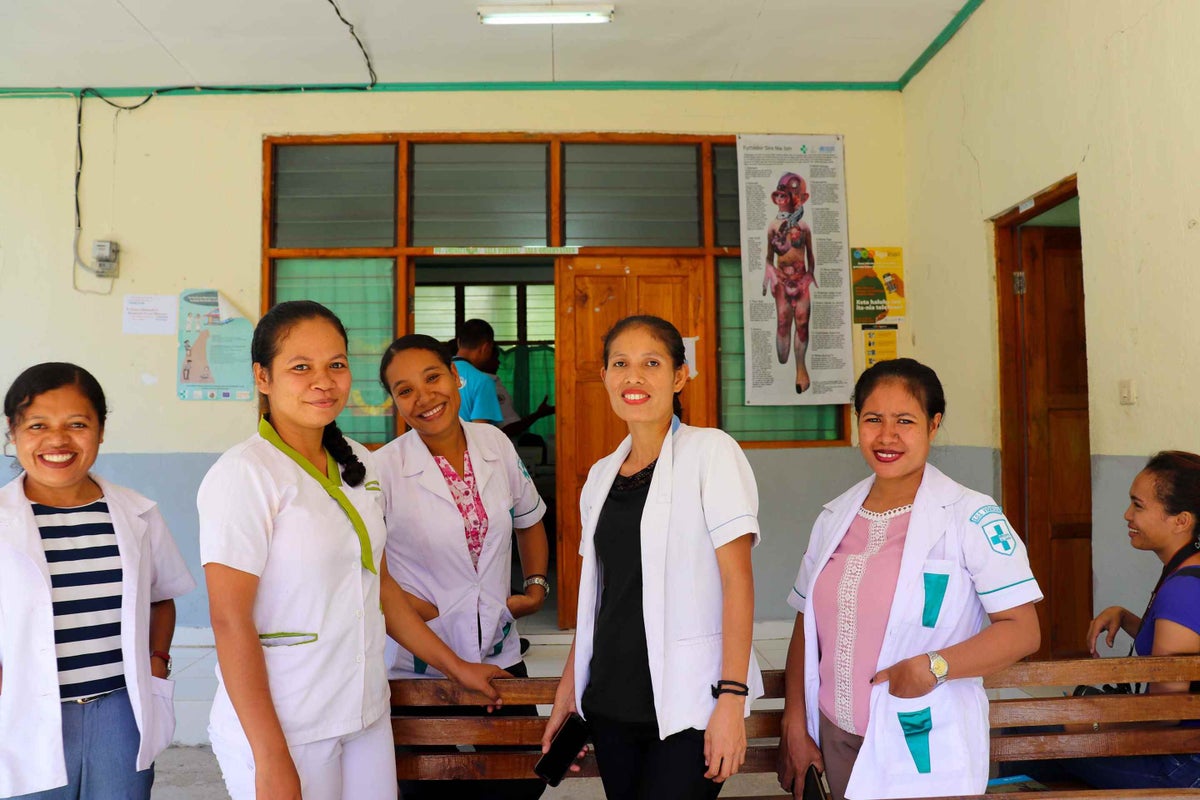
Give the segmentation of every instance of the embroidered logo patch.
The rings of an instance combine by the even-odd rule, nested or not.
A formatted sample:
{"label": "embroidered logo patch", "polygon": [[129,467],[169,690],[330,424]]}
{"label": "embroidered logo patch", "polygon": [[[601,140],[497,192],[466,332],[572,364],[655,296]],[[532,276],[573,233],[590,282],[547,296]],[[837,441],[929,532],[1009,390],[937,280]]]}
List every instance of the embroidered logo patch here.
{"label": "embroidered logo patch", "polygon": [[989,505],[980,508],[971,515],[970,521],[978,525],[986,537],[992,550],[1001,555],[1011,556],[1016,551],[1016,536],[1002,510],[999,506]]}
{"label": "embroidered logo patch", "polygon": [[533,481],[522,459],[518,457],[517,462],[519,469],[521,473],[526,480]]}

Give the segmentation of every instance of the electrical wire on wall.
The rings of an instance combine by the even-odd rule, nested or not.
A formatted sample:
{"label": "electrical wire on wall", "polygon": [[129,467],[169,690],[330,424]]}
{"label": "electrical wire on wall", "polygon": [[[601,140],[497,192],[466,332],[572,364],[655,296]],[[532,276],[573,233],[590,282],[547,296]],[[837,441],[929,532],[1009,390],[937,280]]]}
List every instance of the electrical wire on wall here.
{"label": "electrical wire on wall", "polygon": [[[74,221],[72,287],[76,292],[105,295],[111,294],[116,278],[110,276],[107,290],[99,291],[82,288],[77,284],[77,269],[82,269],[99,277],[105,277],[96,266],[81,258],[79,251],[82,228],[80,193],[84,156],[82,128],[84,98],[90,96],[99,99],[116,110],[115,115],[140,109],[158,96],[175,94],[213,92],[244,94],[279,94],[301,92],[308,90],[357,92],[371,90],[377,83],[377,77],[370,55],[354,27],[344,16],[336,0],[327,0],[338,18],[345,26],[362,54],[369,78],[367,84],[321,85],[300,85],[269,87],[176,86],[155,89],[139,101],[126,105],[115,102],[97,89],[85,87],[73,94],[76,100],[75,163],[74,186]],[[114,116],[114,178],[115,182],[116,115]]]}

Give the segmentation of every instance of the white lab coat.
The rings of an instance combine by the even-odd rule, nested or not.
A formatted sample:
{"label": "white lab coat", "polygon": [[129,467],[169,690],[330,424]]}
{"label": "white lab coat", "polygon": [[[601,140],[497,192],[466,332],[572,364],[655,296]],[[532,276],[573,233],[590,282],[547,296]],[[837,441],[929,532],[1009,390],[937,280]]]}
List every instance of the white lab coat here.
{"label": "white lab coat", "polygon": [[[387,713],[389,692],[383,655],[385,637],[378,576],[361,565],[361,542],[345,511],[295,460],[257,433],[224,453],[204,478],[198,494],[201,562],[222,564],[260,577],[251,616],[261,639],[272,701],[288,744],[292,746],[342,736],[362,730]],[[343,481],[340,487],[367,527],[371,560],[378,571],[386,539],[380,494],[369,451],[351,440],[350,445],[368,469],[363,483],[354,488]],[[218,685],[210,717],[210,734],[229,743],[242,744],[246,739],[218,666]]]}
{"label": "white lab coat", "polygon": [[[9,797],[67,785],[63,743],[50,576],[40,534],[20,475],[0,490],[0,663],[3,667],[3,682],[0,691],[0,796]],[[92,476],[103,492],[112,521],[122,565],[121,650],[129,699],[141,736],[136,763],[127,767],[144,771],[170,743],[174,732],[173,682],[151,676],[149,637],[150,603],[181,596],[196,587],[155,503],[133,491]]]}
{"label": "white lab coat", "polygon": [[[710,689],[722,676],[722,627],[723,595],[715,549],[746,534],[753,534],[755,546],[760,541],[757,486],[741,447],[723,430],[685,426],[676,418],[662,445],[641,519],[642,597],[648,657],[660,739],[689,728],[705,730],[716,704]],[[615,452],[594,464],[580,495],[582,523],[581,566],[574,667],[576,698],[582,698],[589,679],[595,621],[603,588],[594,540],[597,521],[614,479],[632,446],[628,436]],[[748,666],[746,716],[750,714],[750,702],[763,695],[761,672],[752,650]]]}
{"label": "white lab coat", "polygon": [[[489,520],[477,568],[472,563],[465,538],[463,520],[439,467],[416,431],[410,430],[373,454],[383,491],[388,532],[387,549],[389,573],[405,590],[439,607],[439,616],[427,624],[461,659],[508,668],[520,661],[519,637],[506,601],[511,592],[512,530],[531,527],[543,518],[546,507],[508,437],[494,425],[462,422],[478,491]],[[389,639],[387,660],[393,678],[437,677],[441,674]]]}
{"label": "white lab coat", "polygon": [[[944,649],[974,636],[985,625],[987,615],[1041,599],[1042,595],[1030,570],[1025,548],[992,498],[962,486],[927,464],[913,505],[877,671],[918,654]],[[872,688],[868,727],[845,793],[850,800],[982,794],[986,787],[989,759],[988,703],[980,678],[951,679],[919,698],[894,698],[885,682]],[[866,497],[874,480],[873,475],[825,506],[813,526],[810,542],[788,603],[804,614],[805,656],[805,697],[808,733],[819,743],[818,708],[818,642],[811,602],[814,584]]]}

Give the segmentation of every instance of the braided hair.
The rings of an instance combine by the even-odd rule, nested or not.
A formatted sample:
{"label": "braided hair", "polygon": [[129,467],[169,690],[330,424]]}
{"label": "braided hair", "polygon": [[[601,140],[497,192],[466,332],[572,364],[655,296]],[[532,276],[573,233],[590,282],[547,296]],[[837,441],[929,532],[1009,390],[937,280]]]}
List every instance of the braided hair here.
{"label": "braided hair", "polygon": [[[322,319],[332,324],[345,342],[349,343],[346,330],[339,318],[325,306],[310,300],[297,300],[279,303],[270,309],[260,320],[254,330],[251,346],[252,361],[265,369],[269,367],[278,353],[280,343],[297,323],[312,319]],[[341,467],[344,480],[351,486],[358,486],[363,482],[366,472],[365,466],[356,455],[335,421],[331,421],[324,427],[321,444]],[[265,414],[269,413],[269,397],[260,395],[260,410]]]}

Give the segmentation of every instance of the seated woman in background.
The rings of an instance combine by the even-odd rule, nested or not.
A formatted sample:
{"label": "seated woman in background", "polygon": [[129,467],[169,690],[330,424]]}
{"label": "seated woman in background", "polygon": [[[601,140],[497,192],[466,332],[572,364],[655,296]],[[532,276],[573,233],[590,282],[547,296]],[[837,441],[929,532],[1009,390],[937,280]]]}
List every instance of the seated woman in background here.
{"label": "seated woman in background", "polygon": [[783,789],[800,793],[809,765],[826,770],[834,797],[858,799],[983,794],[989,770],[989,707],[980,677],[1010,665],[1037,649],[1041,637],[1033,604],[1042,597],[1027,560],[1025,548],[994,500],[953,481],[926,461],[947,405],[941,384],[932,368],[904,358],[879,362],[861,374],[854,391],[860,450],[873,474],[825,506],[813,527],[809,545],[789,601],[798,612],[786,663],[779,778]]}
{"label": "seated woman in background", "polygon": [[156,504],[132,490],[108,482],[90,472],[103,439],[107,411],[104,393],[94,376],[75,364],[51,362],[29,367],[14,382],[3,400],[9,438],[23,471],[0,491],[0,796],[60,800],[150,800],[154,760],[170,743],[175,729],[169,652],[175,625],[174,599],[196,587]]}
{"label": "seated woman in background", "polygon": [[[1200,655],[1200,539],[1196,521],[1200,518],[1200,455],[1179,451],[1166,451],[1155,454],[1131,484],[1129,506],[1124,515],[1132,548],[1154,553],[1164,566],[1142,618],[1120,606],[1106,607],[1091,623],[1087,638],[1093,657],[1098,656],[1097,645],[1101,635],[1111,648],[1120,629],[1133,638],[1137,656]],[[1025,772],[1045,780],[1059,777],[1051,771],[1059,769],[1099,789],[1175,788],[1200,787],[1200,755],[1163,755],[1081,758],[1021,765]],[[1187,693],[1192,689],[1187,683],[1149,683],[1147,691],[1154,694]]]}
{"label": "seated woman in background", "polygon": [[[395,340],[382,357],[379,378],[410,430],[373,454],[383,495],[387,529],[386,553],[392,576],[426,623],[461,659],[498,666],[514,677],[528,677],[514,620],[538,612],[547,596],[548,541],[541,520],[547,509],[508,437],[494,425],[460,420],[459,374],[442,345],[431,337],[413,333]],[[479,782],[447,781],[405,782],[400,789],[404,798],[539,798],[546,786],[540,779]],[[442,677],[439,672],[408,650],[389,642],[387,657],[391,678]],[[511,594],[512,543],[514,529],[524,578],[523,594]],[[497,714],[538,716],[534,705],[499,708]],[[477,707],[452,707],[439,710],[445,716],[479,715],[484,710]]]}

